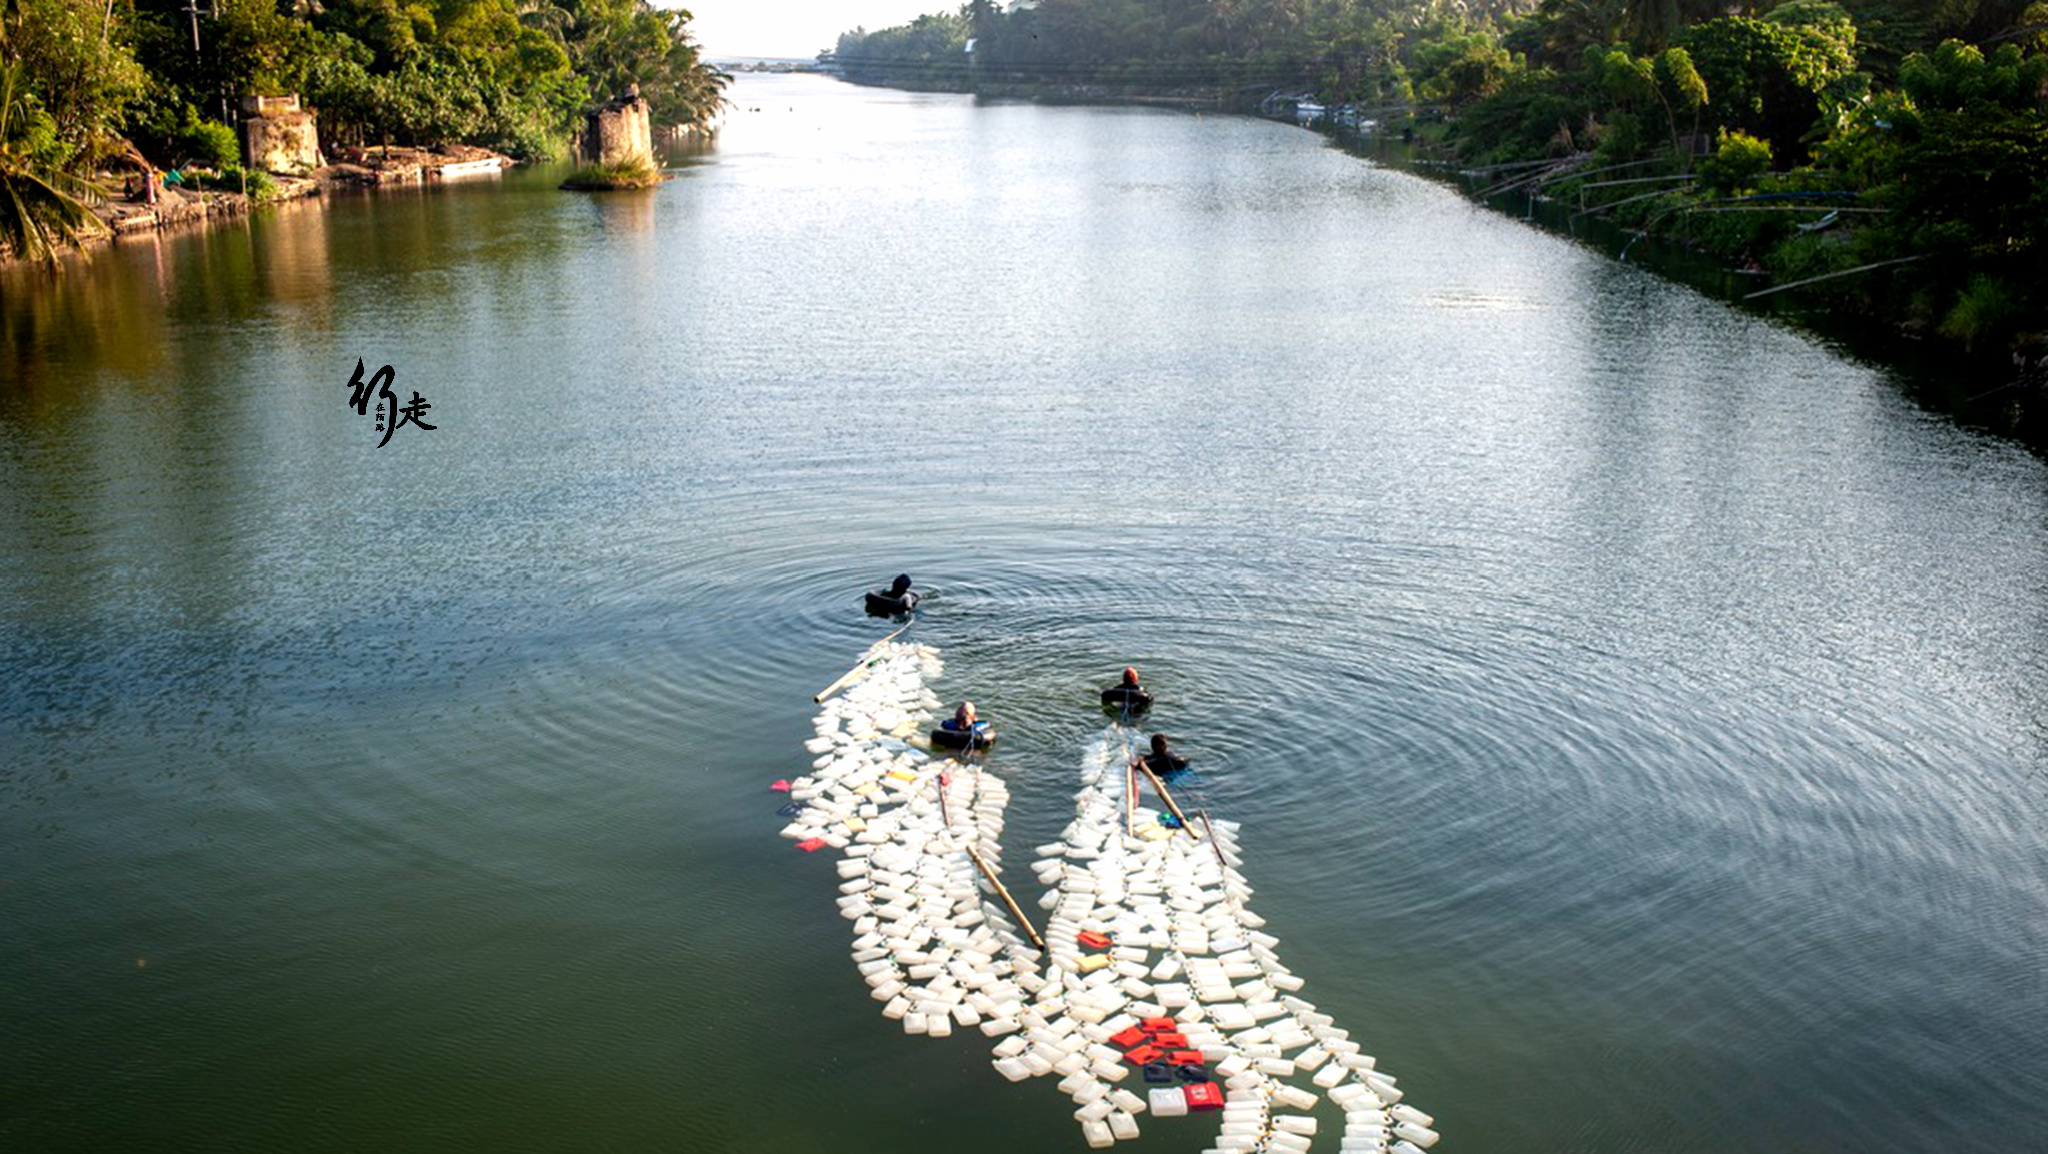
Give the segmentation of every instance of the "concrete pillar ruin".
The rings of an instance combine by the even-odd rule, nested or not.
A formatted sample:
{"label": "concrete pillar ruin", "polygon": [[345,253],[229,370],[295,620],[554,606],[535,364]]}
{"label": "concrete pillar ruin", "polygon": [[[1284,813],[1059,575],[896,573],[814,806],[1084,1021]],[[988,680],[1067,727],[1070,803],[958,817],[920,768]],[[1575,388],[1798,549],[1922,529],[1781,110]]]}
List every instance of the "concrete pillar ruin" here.
{"label": "concrete pillar ruin", "polygon": [[320,157],[315,114],[301,109],[297,94],[279,96],[249,95],[242,97],[242,139],[245,166],[251,169],[284,174],[301,174],[320,166]]}
{"label": "concrete pillar ruin", "polygon": [[653,158],[651,107],[639,96],[638,85],[631,85],[625,93],[592,109],[587,115],[581,150],[586,163],[609,166],[624,163],[634,156],[649,160]]}

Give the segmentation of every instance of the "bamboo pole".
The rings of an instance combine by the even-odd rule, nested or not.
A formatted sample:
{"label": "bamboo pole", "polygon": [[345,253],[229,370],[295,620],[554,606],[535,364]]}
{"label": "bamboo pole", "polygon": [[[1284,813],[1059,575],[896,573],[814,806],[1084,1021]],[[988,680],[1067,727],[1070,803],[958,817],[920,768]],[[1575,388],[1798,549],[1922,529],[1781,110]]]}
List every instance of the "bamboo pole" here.
{"label": "bamboo pole", "polygon": [[1825,274],[1746,294],[1743,299],[1748,300],[1822,281],[1855,274],[1883,267],[1916,261],[1923,258],[1918,255],[1876,262],[1837,272]]}
{"label": "bamboo pole", "polygon": [[1127,837],[1135,837],[1134,820],[1137,786],[1135,772],[1128,760],[1125,767],[1125,790],[1123,802],[1124,815]]}
{"label": "bamboo pole", "polygon": [[1475,177],[1517,169],[1530,169],[1555,164],[1558,158],[1547,157],[1540,159],[1460,169],[1462,175]]}
{"label": "bamboo pole", "polygon": [[1674,190],[1659,189],[1654,191],[1633,195],[1619,200],[1583,208],[1574,217],[1594,214],[1599,214],[1624,205],[1667,195]]}
{"label": "bamboo pole", "polygon": [[1007,890],[972,845],[966,845],[964,850],[1002,900],[1036,946],[1041,950],[1045,949],[1045,942]]}
{"label": "bamboo pole", "polygon": [[1766,212],[1798,212],[1852,214],[1886,214],[1892,210],[1882,208],[1860,207],[1830,207],[1824,204],[1807,203],[1788,205],[1748,205],[1702,206],[1680,210],[1689,213]]}
{"label": "bamboo pole", "polygon": [[1229,866],[1219,842],[1215,836],[1212,822],[1206,809],[1198,811],[1204,826],[1209,832],[1209,842],[1220,864],[1227,870]]}
{"label": "bamboo pole", "polygon": [[1482,199],[1545,183],[1549,178],[1577,172],[1576,166],[1566,164],[1555,166],[1537,173],[1533,176],[1516,176],[1503,183],[1484,189],[1475,194]]}
{"label": "bamboo pole", "polygon": [[1695,173],[1675,175],[1631,178],[1587,183],[1581,186],[1587,189],[1651,183],[1667,183],[1696,181],[1699,177]]}
{"label": "bamboo pole", "polygon": [[1632,162],[1589,169],[1583,167],[1590,159],[1590,154],[1578,153],[1566,158],[1557,158],[1550,170],[1538,173],[1534,176],[1516,176],[1501,184],[1476,194],[1482,196],[1496,195],[1522,187],[1546,184],[1553,177],[1582,177],[1629,169],[1662,162],[1656,159]]}
{"label": "bamboo pole", "polygon": [[879,641],[870,646],[862,660],[846,673],[815,695],[813,703],[820,703],[874,665],[880,658],[876,654],[879,649],[911,627],[913,622],[904,625]]}
{"label": "bamboo pole", "polygon": [[1190,823],[1161,780],[1141,758],[1133,762],[1137,769],[1143,772],[1152,783],[1164,804],[1185,829],[1197,840],[1202,840],[1202,833]]}

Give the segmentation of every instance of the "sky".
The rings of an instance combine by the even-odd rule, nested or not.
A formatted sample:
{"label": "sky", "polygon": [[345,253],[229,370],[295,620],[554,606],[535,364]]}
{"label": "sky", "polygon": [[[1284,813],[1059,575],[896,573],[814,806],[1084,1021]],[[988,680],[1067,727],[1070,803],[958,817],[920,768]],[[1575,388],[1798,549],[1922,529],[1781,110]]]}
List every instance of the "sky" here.
{"label": "sky", "polygon": [[922,13],[957,9],[962,0],[656,0],[660,7],[682,6],[693,14],[692,28],[707,57],[762,56],[807,59],[834,44],[840,32],[859,26],[874,29],[904,23]]}

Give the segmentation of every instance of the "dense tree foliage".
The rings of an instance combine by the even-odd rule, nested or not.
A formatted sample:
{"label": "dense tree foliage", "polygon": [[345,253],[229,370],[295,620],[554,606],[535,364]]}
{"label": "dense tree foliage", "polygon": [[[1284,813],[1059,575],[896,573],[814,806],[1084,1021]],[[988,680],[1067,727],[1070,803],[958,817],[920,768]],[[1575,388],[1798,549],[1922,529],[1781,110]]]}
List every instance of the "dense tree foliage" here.
{"label": "dense tree foliage", "polygon": [[[662,124],[702,124],[718,111],[726,77],[700,60],[686,10],[657,8],[647,0],[210,0],[195,7],[184,0],[0,0],[0,66],[10,87],[0,124],[0,202],[10,216],[60,229],[78,223],[66,186],[132,144],[157,165],[223,165],[235,159],[234,121],[243,94],[297,92],[320,113],[323,139],[342,142],[477,143],[529,157],[561,153],[585,105],[637,83]],[[22,252],[38,246],[37,235],[0,219],[0,247]]]}

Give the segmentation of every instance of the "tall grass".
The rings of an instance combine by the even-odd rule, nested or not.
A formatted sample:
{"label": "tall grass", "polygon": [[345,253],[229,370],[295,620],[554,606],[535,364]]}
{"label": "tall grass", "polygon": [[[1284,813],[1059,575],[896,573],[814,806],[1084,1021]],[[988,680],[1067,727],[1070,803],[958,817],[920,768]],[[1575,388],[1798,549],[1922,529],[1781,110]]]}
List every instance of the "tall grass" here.
{"label": "tall grass", "polygon": [[634,155],[615,163],[590,165],[577,169],[560,187],[576,190],[613,190],[646,188],[660,183],[663,178],[662,172],[649,156]]}

